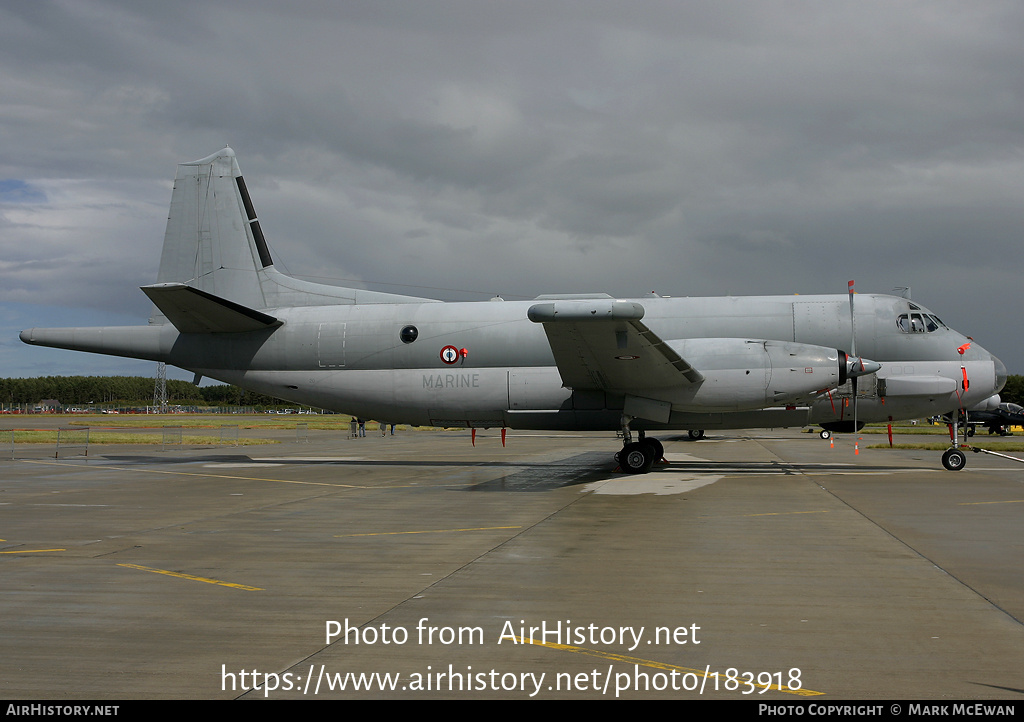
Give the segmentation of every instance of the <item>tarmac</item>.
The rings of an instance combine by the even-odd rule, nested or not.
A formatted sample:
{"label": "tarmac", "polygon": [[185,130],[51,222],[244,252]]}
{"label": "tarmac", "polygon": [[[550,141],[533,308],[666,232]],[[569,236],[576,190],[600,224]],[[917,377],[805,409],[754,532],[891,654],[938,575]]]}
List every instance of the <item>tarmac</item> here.
{"label": "tarmac", "polygon": [[616,473],[612,455],[620,443],[610,434],[544,434],[509,431],[505,447],[497,431],[480,432],[473,446],[469,431],[404,431],[383,438],[371,426],[365,439],[312,430],[304,443],[291,432],[247,432],[278,437],[282,443],[253,447],[90,446],[88,455],[54,459],[53,446],[19,445],[0,465],[0,694],[4,699],[479,699],[703,698],[771,701],[880,699],[1021,700],[1024,694],[1024,465],[973,453],[960,473],[942,470],[939,452],[865,448],[885,437],[864,435],[855,455],[852,435],[828,441],[798,430],[715,432],[698,442],[662,435],[668,463],[641,477]]}

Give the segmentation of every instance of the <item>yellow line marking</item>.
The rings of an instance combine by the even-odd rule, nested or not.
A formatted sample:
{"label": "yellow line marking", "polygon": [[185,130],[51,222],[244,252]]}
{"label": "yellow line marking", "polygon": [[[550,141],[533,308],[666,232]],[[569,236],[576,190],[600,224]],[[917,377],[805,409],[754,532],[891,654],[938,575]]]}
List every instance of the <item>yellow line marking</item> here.
{"label": "yellow line marking", "polygon": [[830,510],[812,510],[810,511],[776,512],[758,513],[751,514],[715,516],[707,515],[699,515],[698,518],[703,519],[712,519],[745,518],[769,516],[789,515],[808,514],[819,514],[830,513]]}
{"label": "yellow line marking", "polygon": [[0,551],[0,554],[17,554],[28,553],[51,552],[57,552],[66,551],[66,549],[28,549],[26,550]]}
{"label": "yellow line marking", "polygon": [[197,581],[212,584],[250,591],[262,591],[262,588],[228,582],[207,578],[176,572],[127,563],[117,563],[118,566],[161,574],[193,581]]}
{"label": "yellow line marking", "polygon": [[785,512],[763,513],[741,515],[747,517],[770,516],[801,514],[808,514],[829,513],[829,510],[818,510],[814,511],[803,511]]}
{"label": "yellow line marking", "polygon": [[[686,673],[693,673],[701,677],[710,678],[716,673],[709,674],[703,669],[690,668],[637,658],[619,654],[566,645],[538,641],[528,638],[514,637],[520,644],[530,644],[602,658],[609,660],[669,671],[675,670]],[[805,689],[794,690],[784,686],[759,684],[751,682],[753,686],[760,687],[766,690],[775,690],[801,696],[818,696],[826,693]],[[747,681],[742,681],[739,686],[748,686]]]}
{"label": "yellow line marking", "polygon": [[967,502],[961,503],[958,505],[976,505],[999,504],[1024,503],[1024,500],[1007,500],[1003,501],[999,501],[977,502]]}
{"label": "yellow line marking", "polygon": [[502,530],[521,529],[521,526],[497,526],[495,527],[465,528],[412,531],[390,532],[365,533],[338,535],[333,535],[337,538],[360,537],[391,535],[420,534],[438,533],[459,532],[480,531],[489,530]]}

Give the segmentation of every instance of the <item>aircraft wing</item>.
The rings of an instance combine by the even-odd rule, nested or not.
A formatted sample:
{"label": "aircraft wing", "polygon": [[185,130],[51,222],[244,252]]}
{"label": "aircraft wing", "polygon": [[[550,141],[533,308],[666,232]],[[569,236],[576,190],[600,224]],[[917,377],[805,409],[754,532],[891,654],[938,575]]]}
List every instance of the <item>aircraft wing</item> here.
{"label": "aircraft wing", "polygon": [[528,311],[529,320],[543,325],[564,385],[569,388],[600,390],[618,393],[635,392],[640,389],[680,387],[700,383],[704,377],[642,322],[644,308],[640,303],[607,299],[594,299],[585,301],[559,301],[535,304]]}

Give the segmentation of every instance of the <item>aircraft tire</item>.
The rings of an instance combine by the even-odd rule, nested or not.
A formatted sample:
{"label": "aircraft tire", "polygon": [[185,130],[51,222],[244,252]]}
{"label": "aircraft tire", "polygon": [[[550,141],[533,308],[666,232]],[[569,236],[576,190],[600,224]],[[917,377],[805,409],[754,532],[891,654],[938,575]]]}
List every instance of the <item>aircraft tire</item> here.
{"label": "aircraft tire", "polygon": [[696,440],[703,439],[705,435],[705,430],[698,430],[692,429],[688,431],[688,435],[691,440]]}
{"label": "aircraft tire", "polygon": [[647,473],[654,462],[655,450],[653,446],[646,442],[635,442],[626,445],[619,455],[619,463],[623,472],[631,474],[636,474]]}
{"label": "aircraft tire", "polygon": [[827,440],[831,438],[832,432],[827,429],[822,429],[819,433],[820,438]]}
{"label": "aircraft tire", "polygon": [[966,464],[966,455],[959,449],[952,448],[943,453],[942,460],[942,464],[947,470],[954,471],[958,471],[964,468]]}
{"label": "aircraft tire", "polygon": [[656,463],[664,457],[664,446],[658,439],[652,438],[648,438],[643,442],[651,446],[654,452],[654,463]]}

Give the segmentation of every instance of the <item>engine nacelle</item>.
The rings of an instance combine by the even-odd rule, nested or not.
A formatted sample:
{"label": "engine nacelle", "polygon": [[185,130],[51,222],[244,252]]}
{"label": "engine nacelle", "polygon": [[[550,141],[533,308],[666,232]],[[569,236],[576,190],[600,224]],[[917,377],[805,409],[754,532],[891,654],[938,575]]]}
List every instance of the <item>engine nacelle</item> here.
{"label": "engine nacelle", "polygon": [[668,341],[669,345],[705,377],[702,382],[657,396],[672,402],[673,410],[710,410],[733,411],[758,409],[767,407],[808,404],[824,390],[838,386],[846,380],[847,354],[831,348],[792,342],[727,338],[696,338]]}

